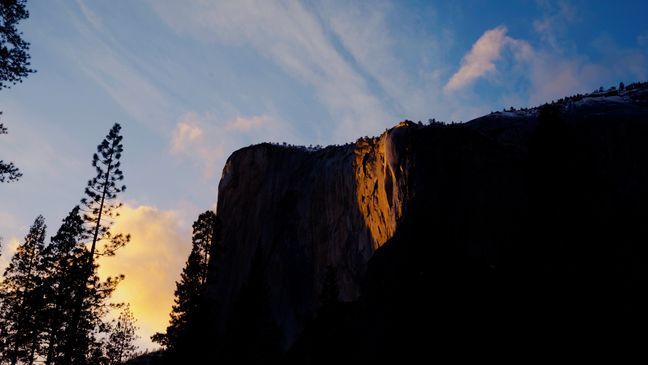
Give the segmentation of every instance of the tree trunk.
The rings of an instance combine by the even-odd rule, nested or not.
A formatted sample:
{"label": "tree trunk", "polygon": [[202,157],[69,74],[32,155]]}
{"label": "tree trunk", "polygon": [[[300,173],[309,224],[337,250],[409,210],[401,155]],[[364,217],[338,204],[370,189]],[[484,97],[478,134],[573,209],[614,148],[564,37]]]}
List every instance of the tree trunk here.
{"label": "tree trunk", "polygon": [[48,342],[48,348],[47,355],[45,363],[45,365],[51,365],[53,362],[55,338],[54,332],[53,330],[50,334]]}
{"label": "tree trunk", "polygon": [[36,350],[38,340],[38,336],[37,333],[34,337],[32,344],[31,352],[30,353],[28,365],[33,365],[34,361],[34,358]]}

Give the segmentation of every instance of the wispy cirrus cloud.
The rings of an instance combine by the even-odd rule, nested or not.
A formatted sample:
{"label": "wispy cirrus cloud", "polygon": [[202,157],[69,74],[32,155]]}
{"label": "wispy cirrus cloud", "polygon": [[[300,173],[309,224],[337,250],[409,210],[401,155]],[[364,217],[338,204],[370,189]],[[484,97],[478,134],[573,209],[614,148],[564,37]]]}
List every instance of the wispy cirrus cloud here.
{"label": "wispy cirrus cloud", "polygon": [[262,128],[271,128],[274,123],[272,118],[266,115],[261,115],[257,116],[245,117],[238,116],[236,117],[225,125],[225,129],[231,131],[238,131],[245,132]]}
{"label": "wispy cirrus cloud", "polygon": [[[393,53],[397,41],[390,32],[386,17],[393,8],[391,3],[376,1],[371,4],[349,3],[342,6],[338,3],[330,2],[322,4],[322,13],[328,27],[335,35],[360,70],[377,83],[388,98],[390,102],[395,102],[400,110],[404,109],[403,103],[412,97],[411,81],[398,57]],[[421,43],[422,48],[426,45]],[[408,97],[403,96],[407,93]]]}
{"label": "wispy cirrus cloud", "polygon": [[188,34],[203,41],[250,46],[285,70],[288,74],[312,87],[319,98],[331,115],[331,123],[338,140],[346,140],[349,135],[372,134],[381,127],[393,123],[393,116],[383,106],[378,98],[372,93],[363,77],[355,71],[353,67],[338,50],[317,15],[300,2],[288,2],[243,0],[228,2],[211,2],[191,1],[181,3],[151,0],[150,4],[167,23],[180,34]]}
{"label": "wispy cirrus cloud", "polygon": [[564,47],[562,34],[566,31],[569,26],[578,20],[578,10],[570,3],[564,0],[558,1],[554,1],[542,0],[537,2],[543,17],[533,20],[533,28],[547,47],[551,47],[555,51],[559,51]]}
{"label": "wispy cirrus cloud", "polygon": [[172,107],[173,103],[167,91],[157,85],[143,70],[151,65],[139,65],[139,58],[130,50],[123,46],[122,42],[114,36],[115,29],[106,27],[100,13],[94,11],[90,5],[85,0],[76,0],[76,11],[71,11],[70,24],[76,29],[79,39],[65,39],[59,47],[66,54],[68,59],[78,65],[78,69],[97,84],[120,107],[134,120],[145,125],[155,132],[163,132],[165,123],[172,123]]}

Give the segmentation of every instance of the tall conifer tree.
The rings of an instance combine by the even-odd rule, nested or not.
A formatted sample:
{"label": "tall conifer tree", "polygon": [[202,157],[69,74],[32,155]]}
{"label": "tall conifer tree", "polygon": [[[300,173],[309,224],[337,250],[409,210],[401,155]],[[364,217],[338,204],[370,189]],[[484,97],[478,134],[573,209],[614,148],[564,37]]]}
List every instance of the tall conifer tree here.
{"label": "tall conifer tree", "polygon": [[211,211],[206,211],[200,215],[193,225],[192,249],[181,275],[181,280],[176,285],[174,304],[172,308],[170,323],[165,334],[158,333],[152,337],[153,340],[165,346],[170,356],[178,352],[186,352],[190,346],[195,346],[202,333],[201,327],[204,323],[203,312],[208,266],[210,258],[211,245],[215,238],[217,226],[217,216]]}
{"label": "tall conifer tree", "polygon": [[4,273],[1,291],[3,295],[2,308],[5,342],[4,356],[8,362],[14,365],[20,361],[25,363],[32,364],[41,344],[39,318],[44,306],[44,302],[40,290],[45,274],[40,270],[46,230],[44,218],[39,215],[35,220],[23,242],[17,249]]}
{"label": "tall conifer tree", "polygon": [[[89,244],[90,248],[85,257],[83,278],[78,288],[73,310],[71,314],[71,322],[66,334],[66,340],[63,353],[63,363],[71,364],[75,353],[79,353],[83,348],[78,340],[86,338],[92,332],[93,324],[84,320],[84,313],[89,313],[92,309],[100,310],[104,299],[102,295],[113,291],[119,280],[111,279],[102,284],[96,274],[98,256],[113,256],[116,250],[129,242],[131,236],[121,234],[113,235],[110,230],[113,221],[119,214],[118,209],[123,205],[116,201],[118,194],[122,192],[127,188],[120,183],[124,178],[120,161],[123,150],[122,138],[120,134],[121,127],[117,122],[110,130],[107,136],[97,147],[97,152],[93,155],[92,164],[96,171],[96,176],[89,180],[85,192],[85,196],[81,201],[84,210],[83,219],[87,232],[91,240]],[[96,288],[103,285],[101,289]]]}
{"label": "tall conifer tree", "polygon": [[126,305],[122,309],[117,319],[111,323],[108,337],[106,341],[106,355],[109,365],[118,365],[122,364],[134,354],[136,348],[134,341],[139,337],[135,334],[138,328],[135,323],[137,323],[130,309],[130,306]]}
{"label": "tall conifer tree", "polygon": [[71,306],[75,301],[75,294],[84,277],[85,269],[84,263],[86,251],[84,244],[87,237],[80,214],[80,207],[76,205],[64,220],[56,235],[51,238],[51,243],[45,248],[43,261],[44,269],[47,273],[47,278],[44,284],[43,294],[47,303],[43,316],[45,349],[44,350],[45,364],[49,365],[57,362],[62,357],[65,329],[69,327],[72,314]]}

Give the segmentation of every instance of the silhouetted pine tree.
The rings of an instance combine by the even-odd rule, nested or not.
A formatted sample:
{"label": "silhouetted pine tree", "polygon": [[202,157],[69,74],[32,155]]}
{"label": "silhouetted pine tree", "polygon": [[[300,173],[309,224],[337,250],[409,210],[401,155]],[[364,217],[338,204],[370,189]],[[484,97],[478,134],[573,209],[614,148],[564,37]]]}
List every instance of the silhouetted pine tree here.
{"label": "silhouetted pine tree", "polygon": [[194,347],[198,347],[204,330],[205,318],[203,310],[204,304],[208,265],[210,257],[210,249],[215,236],[217,221],[216,215],[211,211],[206,211],[200,215],[197,221],[193,223],[192,249],[182,273],[180,281],[176,283],[175,297],[172,309],[170,323],[165,334],[157,334],[153,336],[152,340],[161,344],[167,348],[168,357],[172,358],[178,352],[187,353]]}
{"label": "silhouetted pine tree", "polygon": [[75,294],[83,280],[85,269],[84,265],[86,250],[83,242],[88,238],[83,225],[83,221],[79,214],[80,208],[76,205],[64,220],[56,235],[51,238],[51,242],[45,249],[42,262],[47,273],[47,278],[44,284],[43,294],[47,305],[43,314],[44,344],[43,356],[47,365],[59,362],[62,356],[65,329],[69,328],[72,315],[72,308],[75,301]]}
{"label": "silhouetted pine tree", "polygon": [[20,361],[24,363],[32,364],[41,344],[41,329],[39,319],[44,307],[44,302],[40,292],[41,284],[44,279],[44,273],[39,269],[43,254],[46,226],[43,217],[39,215],[35,220],[23,242],[18,248],[5,272],[0,290],[3,294],[1,313],[3,318],[4,334],[4,359],[13,365]]}
{"label": "silhouetted pine tree", "polygon": [[[97,152],[93,156],[92,164],[98,174],[88,181],[84,197],[81,202],[85,209],[83,217],[88,233],[92,235],[92,244],[90,250],[89,261],[94,263],[95,255],[106,256],[112,256],[117,249],[127,244],[130,239],[129,235],[118,234],[113,236],[110,231],[113,219],[119,216],[118,209],[124,204],[116,202],[117,195],[126,189],[125,185],[119,185],[124,178],[120,161],[123,150],[123,136],[120,135],[121,127],[117,122],[111,129],[106,137],[97,148]],[[100,240],[104,244],[101,253],[97,249],[97,244]]]}
{"label": "silhouetted pine tree", "polygon": [[122,309],[118,318],[111,323],[108,337],[106,341],[106,352],[107,364],[112,365],[117,365],[122,364],[133,356],[136,349],[134,342],[138,337],[136,334],[137,328],[135,324],[136,321],[128,305],[125,305]]}
{"label": "silhouetted pine tree", "polygon": [[[102,284],[96,274],[97,267],[96,260],[99,256],[113,256],[116,250],[129,242],[131,236],[120,234],[114,235],[109,231],[115,217],[119,216],[118,209],[123,204],[116,202],[117,195],[124,191],[126,187],[120,184],[124,177],[121,167],[120,159],[123,151],[123,138],[120,134],[121,126],[116,123],[111,129],[106,137],[97,147],[97,152],[93,156],[92,164],[95,168],[97,175],[88,181],[85,191],[85,196],[81,201],[84,208],[83,220],[88,234],[92,239],[89,250],[85,255],[85,260],[79,265],[85,269],[75,296],[70,325],[67,329],[62,362],[66,364],[72,364],[75,356],[81,359],[81,351],[90,351],[98,324],[95,319],[105,310],[105,301],[110,295],[122,277],[118,278],[110,278]],[[85,345],[78,342],[83,340]]]}

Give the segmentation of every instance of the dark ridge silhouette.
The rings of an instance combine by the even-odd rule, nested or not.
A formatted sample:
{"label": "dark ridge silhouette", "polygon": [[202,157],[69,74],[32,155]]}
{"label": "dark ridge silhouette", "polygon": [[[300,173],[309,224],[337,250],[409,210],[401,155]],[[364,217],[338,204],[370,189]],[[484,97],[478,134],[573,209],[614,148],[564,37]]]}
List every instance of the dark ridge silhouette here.
{"label": "dark ridge silhouette", "polygon": [[[118,249],[128,243],[131,235],[111,234],[111,227],[122,204],[115,201],[118,194],[124,191],[125,186],[119,186],[124,176],[119,166],[123,147],[119,124],[115,124],[99,145],[91,163],[97,175],[88,181],[81,207],[76,205],[63,221],[55,235],[51,237],[49,244],[45,243],[45,224],[43,216],[38,216],[25,238],[18,246],[0,280],[0,364],[32,364],[36,363],[74,365],[97,364],[121,364],[134,354],[137,325],[128,305],[109,301],[113,292],[125,276],[99,278],[97,260],[98,256],[113,256]],[[113,309],[121,309],[120,317],[110,320],[106,315]]]}

